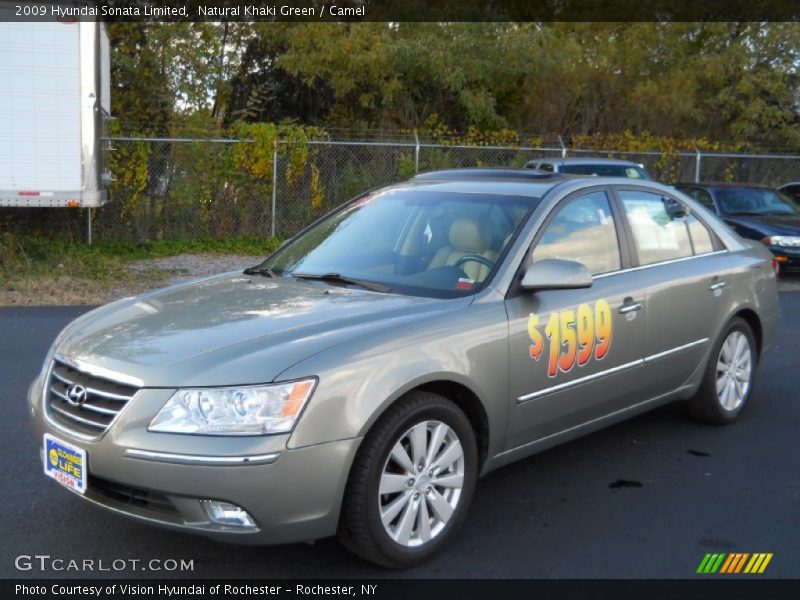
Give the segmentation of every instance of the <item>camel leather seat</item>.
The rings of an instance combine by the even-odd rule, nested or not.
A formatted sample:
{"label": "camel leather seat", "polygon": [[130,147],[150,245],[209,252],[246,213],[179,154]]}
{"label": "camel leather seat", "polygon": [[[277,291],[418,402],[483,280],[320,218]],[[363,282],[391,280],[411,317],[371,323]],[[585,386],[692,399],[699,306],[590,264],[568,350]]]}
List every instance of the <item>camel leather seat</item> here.
{"label": "camel leather seat", "polygon": [[[440,248],[436,253],[429,264],[428,269],[454,265],[457,261],[465,256],[480,256],[492,262],[496,261],[498,257],[498,252],[491,250],[491,233],[484,224],[472,218],[461,217],[454,220],[450,228],[448,237],[450,245]],[[491,270],[487,265],[472,261],[462,263],[461,267],[468,277],[477,282],[483,282]]]}

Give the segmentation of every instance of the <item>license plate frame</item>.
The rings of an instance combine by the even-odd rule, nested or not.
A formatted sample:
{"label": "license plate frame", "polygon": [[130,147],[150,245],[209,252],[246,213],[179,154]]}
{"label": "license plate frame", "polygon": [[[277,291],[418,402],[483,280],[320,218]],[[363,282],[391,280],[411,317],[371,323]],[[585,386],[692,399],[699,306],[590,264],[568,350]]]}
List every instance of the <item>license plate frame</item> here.
{"label": "license plate frame", "polygon": [[53,479],[70,490],[80,494],[85,494],[87,487],[88,456],[86,450],[47,433],[43,434],[43,466],[45,475]]}

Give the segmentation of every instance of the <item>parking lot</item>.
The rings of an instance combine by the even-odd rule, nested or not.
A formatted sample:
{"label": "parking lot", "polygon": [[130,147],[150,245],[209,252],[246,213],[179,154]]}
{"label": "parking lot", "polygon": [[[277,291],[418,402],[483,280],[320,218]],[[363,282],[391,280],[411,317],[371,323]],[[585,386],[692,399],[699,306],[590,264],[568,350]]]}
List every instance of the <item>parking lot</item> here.
{"label": "parking lot", "polygon": [[[747,577],[797,577],[800,572],[800,550],[796,538],[800,509],[800,454],[797,439],[800,422],[800,337],[800,292],[782,292],[782,324],[777,344],[761,365],[749,406],[740,422],[730,427],[708,427],[689,420],[678,407],[668,406],[494,472],[480,482],[466,525],[451,547],[428,564],[404,573],[409,577],[464,578],[469,577],[502,578],[684,578],[693,576],[704,555],[711,552],[769,552],[775,555],[764,575]],[[0,308],[0,377],[5,415],[0,428],[7,459],[2,468],[5,517],[2,522],[2,577],[84,577],[93,573],[18,571],[13,564],[17,555],[47,555],[68,560],[163,559],[193,559],[194,570],[186,576],[227,578],[374,577],[396,576],[353,557],[331,539],[315,543],[263,548],[226,545],[186,535],[151,528],[96,509],[43,476],[38,456],[38,443],[28,429],[25,393],[56,333],[86,307]],[[181,574],[124,570],[96,576],[177,576]]]}

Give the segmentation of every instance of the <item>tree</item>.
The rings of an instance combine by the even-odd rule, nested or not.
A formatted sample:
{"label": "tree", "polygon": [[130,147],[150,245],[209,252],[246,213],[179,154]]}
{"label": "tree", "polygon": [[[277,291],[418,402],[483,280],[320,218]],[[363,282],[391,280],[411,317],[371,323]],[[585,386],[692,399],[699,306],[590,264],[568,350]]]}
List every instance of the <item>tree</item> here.
{"label": "tree", "polygon": [[322,23],[219,23],[120,23],[111,25],[115,92],[111,99],[125,131],[157,133],[188,127],[194,132],[228,126],[238,121],[286,121],[337,128],[415,129],[432,120],[456,131],[508,128],[540,134],[583,135],[628,132],[680,138],[704,137],[748,146],[798,147],[795,94],[800,28],[797,23]]}

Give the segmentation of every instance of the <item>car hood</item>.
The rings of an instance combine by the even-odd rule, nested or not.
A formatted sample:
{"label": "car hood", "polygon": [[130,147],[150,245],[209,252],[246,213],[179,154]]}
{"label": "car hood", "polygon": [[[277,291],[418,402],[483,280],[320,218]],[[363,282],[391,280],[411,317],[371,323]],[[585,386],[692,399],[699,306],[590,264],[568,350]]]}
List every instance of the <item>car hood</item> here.
{"label": "car hood", "polygon": [[740,215],[736,216],[725,216],[724,220],[730,224],[736,226],[747,227],[758,231],[766,235],[800,235],[800,215]]}
{"label": "car hood", "polygon": [[68,327],[57,342],[56,352],[64,356],[140,379],[147,387],[165,387],[244,384],[270,382],[292,365],[320,351],[375,330],[444,310],[452,310],[470,303],[471,297],[446,300],[387,294],[287,278],[267,278],[234,273],[190,282],[103,307],[86,315]]}

